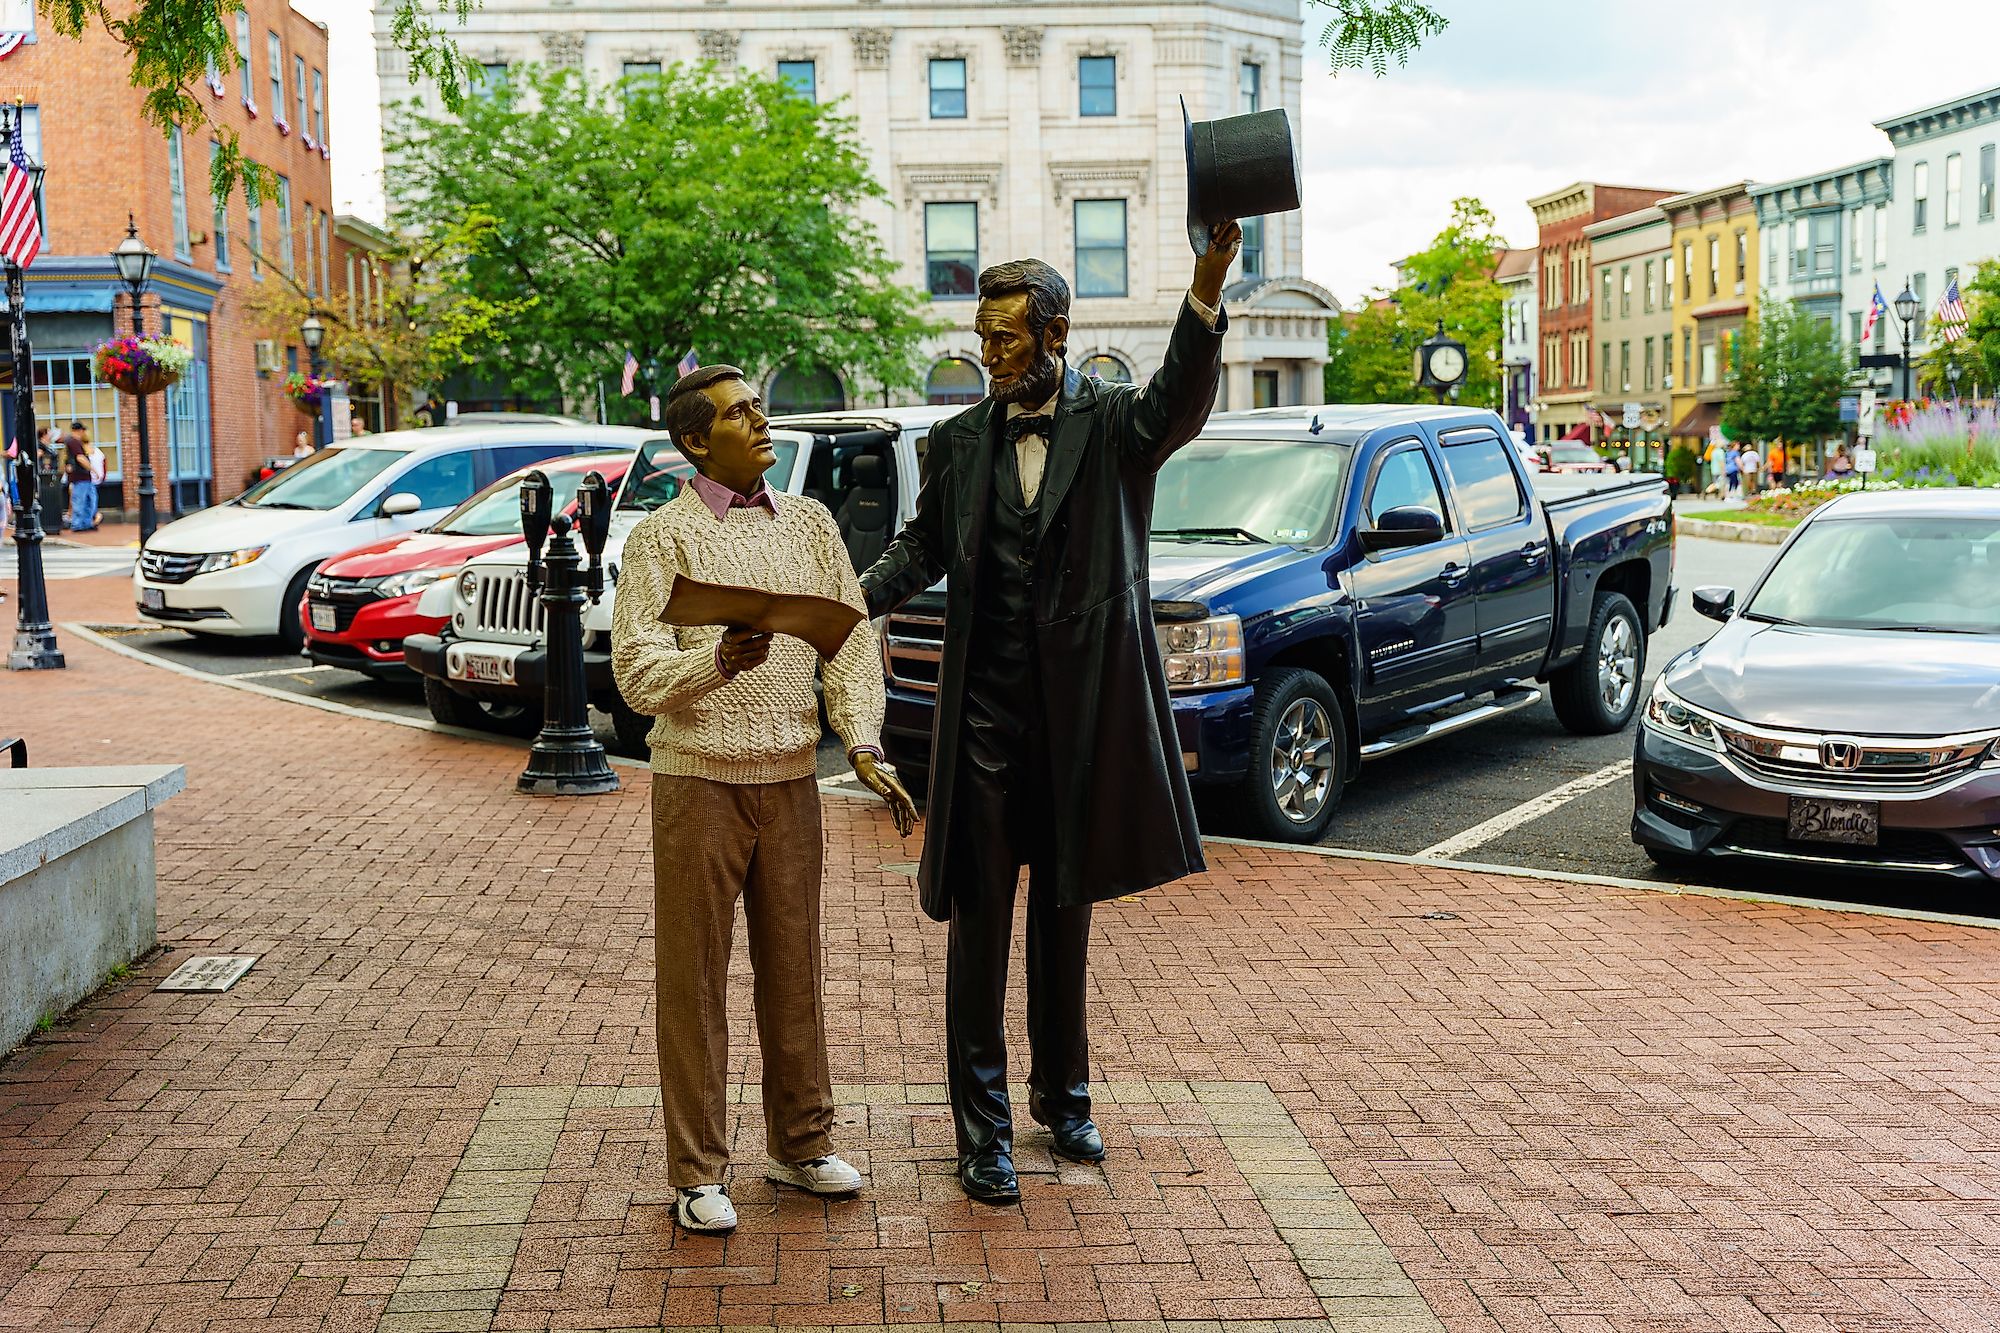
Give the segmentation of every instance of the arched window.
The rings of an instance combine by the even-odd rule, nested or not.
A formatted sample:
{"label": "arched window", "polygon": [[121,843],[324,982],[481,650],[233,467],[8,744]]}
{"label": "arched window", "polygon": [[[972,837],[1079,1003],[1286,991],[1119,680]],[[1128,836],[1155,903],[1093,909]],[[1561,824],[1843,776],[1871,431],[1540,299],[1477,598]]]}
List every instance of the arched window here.
{"label": "arched window", "polygon": [[983,374],[976,364],[964,358],[945,358],[933,367],[927,380],[926,401],[932,405],[959,405],[976,403],[984,396],[985,388]]}
{"label": "arched window", "polygon": [[797,363],[781,367],[773,376],[767,392],[767,411],[772,416],[844,410],[846,406],[844,387],[838,375],[830,369],[808,363]]}
{"label": "arched window", "polygon": [[1080,373],[1087,377],[1097,378],[1105,382],[1127,384],[1132,382],[1131,371],[1118,357],[1108,354],[1098,354],[1085,359],[1078,367]]}

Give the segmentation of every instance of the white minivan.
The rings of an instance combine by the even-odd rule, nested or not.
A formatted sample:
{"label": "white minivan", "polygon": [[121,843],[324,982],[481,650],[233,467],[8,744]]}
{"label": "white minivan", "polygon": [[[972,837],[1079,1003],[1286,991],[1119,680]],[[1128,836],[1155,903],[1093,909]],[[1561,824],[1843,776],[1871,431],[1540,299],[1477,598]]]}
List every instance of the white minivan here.
{"label": "white minivan", "polygon": [[134,598],[141,620],[200,634],[279,637],[294,650],[304,641],[298,610],[308,579],[322,561],[363,544],[429,525],[497,478],[545,459],[607,448],[634,449],[650,432],[618,427],[553,423],[412,430],[370,435],[307,456],[229,501],[165,525],[146,543],[134,572]]}

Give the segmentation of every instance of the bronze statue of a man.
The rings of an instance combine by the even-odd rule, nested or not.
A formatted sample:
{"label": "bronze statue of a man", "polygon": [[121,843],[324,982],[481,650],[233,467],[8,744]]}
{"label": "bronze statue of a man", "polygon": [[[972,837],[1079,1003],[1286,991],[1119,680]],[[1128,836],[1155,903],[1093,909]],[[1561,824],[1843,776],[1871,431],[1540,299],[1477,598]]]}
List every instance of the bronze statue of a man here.
{"label": "bronze statue of a man", "polygon": [[924,911],[950,924],[947,970],[947,1061],[962,1184],[970,1198],[997,1203],[1018,1200],[1002,1020],[1018,870],[1029,867],[1026,952],[1031,1116],[1050,1129],[1059,1155],[1098,1161],[1105,1150],[1091,1115],[1084,1006],[1090,905],[1202,871],[1204,864],[1155,633],[1148,587],[1148,537],[1156,469],[1202,429],[1217,391],[1222,333],[1221,287],[1242,240],[1236,222],[1213,225],[1159,369],[1144,387],[1104,384],[1065,365],[1070,288],[1053,267],[1034,259],[998,264],[981,273],[976,320],[990,396],[932,430],[927,476],[912,520],[862,578],[870,616],[881,616],[948,575],[948,598],[930,788],[930,827],[918,873]]}

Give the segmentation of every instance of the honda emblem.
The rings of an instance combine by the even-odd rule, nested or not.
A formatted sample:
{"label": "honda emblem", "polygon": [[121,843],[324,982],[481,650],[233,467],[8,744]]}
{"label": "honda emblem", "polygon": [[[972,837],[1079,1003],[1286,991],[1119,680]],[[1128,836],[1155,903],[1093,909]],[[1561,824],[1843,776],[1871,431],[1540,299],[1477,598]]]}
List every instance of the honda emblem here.
{"label": "honda emblem", "polygon": [[1822,766],[1830,770],[1853,771],[1861,767],[1862,749],[1857,742],[1845,740],[1828,740],[1820,745],[1820,758]]}

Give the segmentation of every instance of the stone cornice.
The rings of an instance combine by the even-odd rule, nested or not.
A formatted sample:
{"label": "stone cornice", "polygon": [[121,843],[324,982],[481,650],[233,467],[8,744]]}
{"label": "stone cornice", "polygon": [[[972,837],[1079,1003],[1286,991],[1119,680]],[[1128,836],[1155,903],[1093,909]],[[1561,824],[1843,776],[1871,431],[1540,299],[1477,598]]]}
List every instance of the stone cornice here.
{"label": "stone cornice", "polygon": [[1147,204],[1152,178],[1153,164],[1147,160],[1090,162],[1049,162],[1047,168],[1053,184],[1053,200],[1060,204],[1067,198],[1090,197],[1104,193],[1109,186],[1135,196],[1141,205]]}
{"label": "stone cornice", "polygon": [[1946,134],[1983,125],[2000,120],[2000,87],[1995,87],[1950,101],[1873,123],[1887,134],[1892,144],[1901,148]]}

